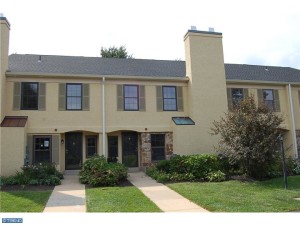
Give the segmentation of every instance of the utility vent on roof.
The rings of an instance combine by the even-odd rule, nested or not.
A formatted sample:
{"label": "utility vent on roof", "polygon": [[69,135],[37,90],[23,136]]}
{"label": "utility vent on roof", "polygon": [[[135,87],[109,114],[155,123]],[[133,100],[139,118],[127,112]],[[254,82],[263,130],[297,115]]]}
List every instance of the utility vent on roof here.
{"label": "utility vent on roof", "polygon": [[197,30],[196,26],[191,26],[191,30],[197,31],[195,30]]}
{"label": "utility vent on roof", "polygon": [[211,27],[207,28],[209,29],[209,32],[214,32],[214,28]]}

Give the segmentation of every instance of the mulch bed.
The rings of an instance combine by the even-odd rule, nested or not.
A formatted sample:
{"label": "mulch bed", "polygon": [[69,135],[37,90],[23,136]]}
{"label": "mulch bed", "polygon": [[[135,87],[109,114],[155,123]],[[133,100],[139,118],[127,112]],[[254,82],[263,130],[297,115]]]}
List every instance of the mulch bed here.
{"label": "mulch bed", "polygon": [[51,192],[54,188],[54,186],[38,185],[24,185],[26,186],[18,185],[5,185],[0,187],[0,190],[5,192],[16,191],[47,191],[51,190]]}

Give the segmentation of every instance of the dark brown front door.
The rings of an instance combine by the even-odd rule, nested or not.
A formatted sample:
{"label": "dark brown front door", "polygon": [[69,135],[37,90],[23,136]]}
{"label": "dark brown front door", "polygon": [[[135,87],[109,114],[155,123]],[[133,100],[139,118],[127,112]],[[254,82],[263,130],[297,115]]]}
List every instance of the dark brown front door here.
{"label": "dark brown front door", "polygon": [[122,135],[122,153],[123,153],[122,157],[122,161],[125,166],[130,167],[138,167],[138,134],[135,132],[123,132]]}
{"label": "dark brown front door", "polygon": [[82,161],[82,133],[78,132],[76,132],[71,133],[66,133],[65,136],[65,166],[66,170],[74,170],[81,169]]}

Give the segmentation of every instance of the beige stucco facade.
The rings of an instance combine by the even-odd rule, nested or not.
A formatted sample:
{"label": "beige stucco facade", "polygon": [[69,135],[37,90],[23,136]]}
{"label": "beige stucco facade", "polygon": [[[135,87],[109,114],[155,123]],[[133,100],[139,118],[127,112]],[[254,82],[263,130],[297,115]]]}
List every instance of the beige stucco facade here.
{"label": "beige stucco facade", "polygon": [[[257,99],[257,89],[278,89],[281,112],[285,118],[282,128],[286,130],[285,145],[291,149],[291,155],[296,155],[295,137],[292,131],[292,120],[288,84],[278,83],[271,83],[232,81],[225,79],[222,39],[222,33],[190,31],[184,36],[184,44],[186,55],[186,77],[154,77],[132,76],[116,76],[77,74],[50,74],[46,73],[32,74],[27,72],[21,73],[8,72],[8,51],[9,25],[6,19],[1,19],[1,86],[1,102],[0,106],[1,122],[7,116],[20,117],[28,116],[25,127],[1,127],[0,135],[1,139],[0,149],[1,157],[1,175],[8,175],[13,173],[21,167],[27,159],[31,164],[35,162],[35,147],[39,140],[43,140],[43,145],[50,148],[49,160],[55,163],[60,171],[68,169],[67,161],[69,147],[76,144],[80,146],[76,151],[80,153],[78,164],[82,165],[88,156],[90,150],[95,149],[97,154],[108,157],[110,149],[115,148],[117,153],[117,161],[125,163],[124,154],[136,154],[137,163],[127,164],[142,168],[148,166],[154,162],[153,158],[158,156],[153,155],[154,143],[150,138],[155,136],[164,138],[159,140],[165,146],[159,146],[165,150],[162,154],[164,158],[168,158],[173,154],[195,154],[212,152],[218,141],[218,137],[210,135],[210,128],[214,120],[218,120],[228,110],[226,88],[247,88],[252,95]],[[44,84],[44,99],[45,107],[34,110],[23,110],[15,107],[16,85],[27,82]],[[80,84],[87,87],[88,103],[87,109],[81,110],[60,110],[60,89],[62,84]],[[118,89],[120,85],[135,85],[144,90],[144,97],[143,110],[133,111],[118,110]],[[158,110],[157,89],[162,86],[175,87],[177,91],[181,93],[182,105],[179,110],[169,111]],[[300,115],[299,96],[300,84],[292,84],[292,95],[295,129],[300,131]],[[196,125],[177,125],[173,122],[172,117],[190,117]],[[136,153],[127,153],[124,149],[130,147],[130,140],[134,139],[136,146]],[[72,140],[70,134],[78,134],[81,140]],[[111,137],[116,137],[115,142],[111,142]]]}

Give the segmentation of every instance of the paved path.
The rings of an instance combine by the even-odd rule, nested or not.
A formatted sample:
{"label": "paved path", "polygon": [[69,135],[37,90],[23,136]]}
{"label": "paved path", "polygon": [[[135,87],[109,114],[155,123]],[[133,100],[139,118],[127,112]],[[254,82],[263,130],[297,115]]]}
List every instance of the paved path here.
{"label": "paved path", "polygon": [[78,176],[79,175],[64,175],[64,180],[62,180],[62,184],[55,187],[50,197],[44,210],[44,212],[86,212],[85,197],[85,186],[79,183]]}
{"label": "paved path", "polygon": [[138,172],[134,173],[129,173],[129,177],[128,179],[132,184],[138,188],[152,201],[164,212],[208,212],[206,209],[202,208],[194,203],[183,197],[163,184],[158,183],[154,180],[146,175],[142,172]]}

